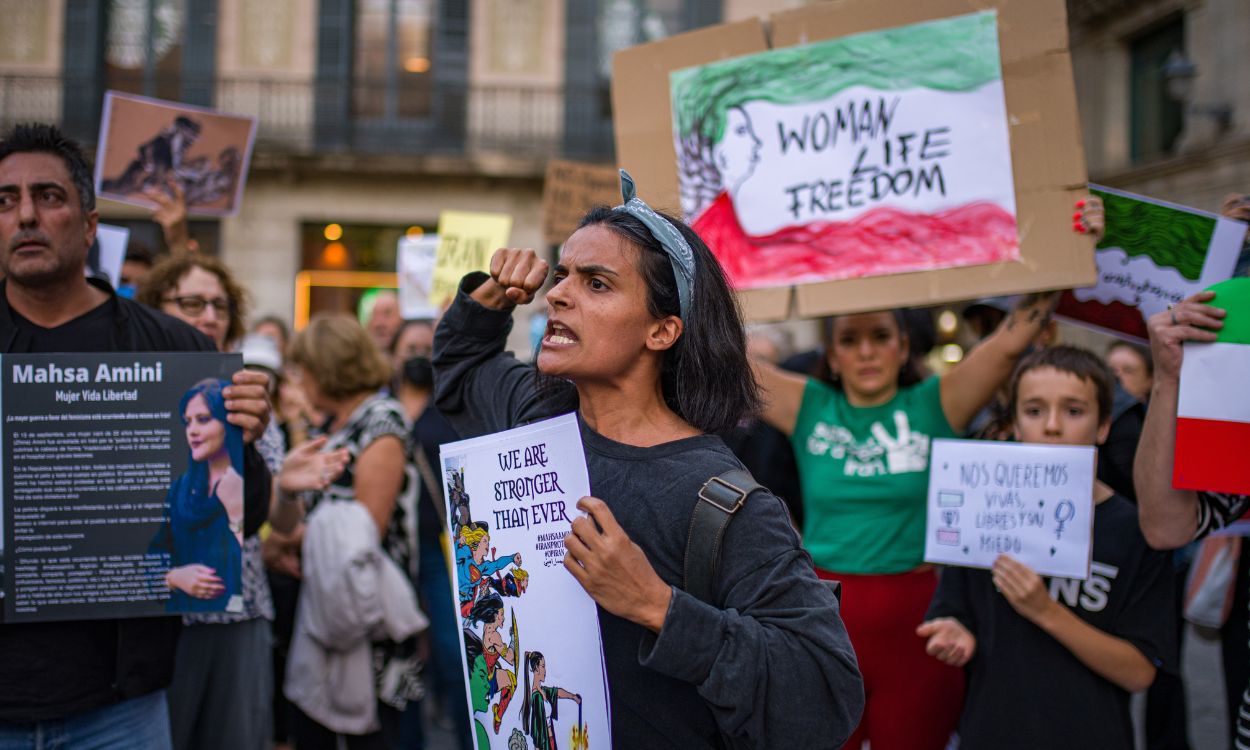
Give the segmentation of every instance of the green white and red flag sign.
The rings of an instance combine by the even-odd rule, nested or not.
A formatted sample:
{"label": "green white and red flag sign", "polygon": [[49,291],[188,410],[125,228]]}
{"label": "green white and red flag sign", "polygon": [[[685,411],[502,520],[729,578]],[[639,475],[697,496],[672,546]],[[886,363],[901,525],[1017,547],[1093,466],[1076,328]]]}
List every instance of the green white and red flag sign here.
{"label": "green white and red flag sign", "polygon": [[1176,488],[1250,494],[1250,372],[1250,278],[1236,278],[1210,286],[1217,296],[1210,304],[1228,311],[1224,326],[1214,343],[1186,343],[1181,371],[1173,483]]}

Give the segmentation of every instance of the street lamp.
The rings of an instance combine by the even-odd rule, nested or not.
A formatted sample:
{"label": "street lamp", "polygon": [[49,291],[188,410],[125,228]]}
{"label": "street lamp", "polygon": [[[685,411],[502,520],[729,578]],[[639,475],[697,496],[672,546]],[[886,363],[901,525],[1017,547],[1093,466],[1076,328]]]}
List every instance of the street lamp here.
{"label": "street lamp", "polygon": [[1228,103],[1200,104],[1191,103],[1194,80],[1198,74],[1198,67],[1179,50],[1174,50],[1163,64],[1161,69],[1168,96],[1182,105],[1186,113],[1207,116],[1214,120],[1221,131],[1225,131],[1231,126],[1232,108]]}

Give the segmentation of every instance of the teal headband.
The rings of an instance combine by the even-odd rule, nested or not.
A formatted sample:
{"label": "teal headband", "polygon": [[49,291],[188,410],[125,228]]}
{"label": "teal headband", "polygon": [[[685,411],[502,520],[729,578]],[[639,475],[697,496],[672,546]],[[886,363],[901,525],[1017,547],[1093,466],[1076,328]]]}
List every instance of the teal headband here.
{"label": "teal headband", "polygon": [[626,171],[621,168],[620,175],[623,204],[612,209],[628,213],[642,222],[657,241],[661,244],[671,263],[678,291],[680,315],[683,321],[689,320],[695,267],[694,254],[689,244],[676,227],[636,196],[635,182]]}

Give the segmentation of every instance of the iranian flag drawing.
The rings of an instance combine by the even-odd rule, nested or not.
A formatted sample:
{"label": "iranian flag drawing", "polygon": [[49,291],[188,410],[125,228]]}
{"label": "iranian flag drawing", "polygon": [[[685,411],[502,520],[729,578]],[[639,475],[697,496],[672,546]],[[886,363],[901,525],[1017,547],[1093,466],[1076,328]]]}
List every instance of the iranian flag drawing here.
{"label": "iranian flag drawing", "polygon": [[745,289],[1012,261],[1019,259],[1016,210],[995,11],[987,11],[730,59],[671,73],[670,87],[683,214],[715,253],[736,288]]}
{"label": "iranian flag drawing", "polygon": [[1250,370],[1250,278],[1236,278],[1210,286],[1217,296],[1208,304],[1227,310],[1224,326],[1213,343],[1185,343],[1181,371],[1173,482],[1176,488],[1250,494],[1250,474],[1246,470],[1246,446],[1250,445],[1250,392],[1247,388],[1247,374]]}

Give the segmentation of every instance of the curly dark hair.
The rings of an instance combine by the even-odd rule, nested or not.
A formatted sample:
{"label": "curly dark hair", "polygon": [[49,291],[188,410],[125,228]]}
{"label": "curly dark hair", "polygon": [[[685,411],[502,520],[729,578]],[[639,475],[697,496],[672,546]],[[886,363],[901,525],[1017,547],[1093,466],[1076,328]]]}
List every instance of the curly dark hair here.
{"label": "curly dark hair", "polygon": [[216,275],[224,290],[230,306],[230,320],[226,331],[225,343],[227,347],[240,339],[246,330],[246,319],[248,311],[248,296],[246,290],[235,281],[228,267],[215,257],[199,254],[181,254],[164,258],[153,266],[137,291],[136,300],[159,310],[166,297],[177,287],[180,280],[195,267]]}

